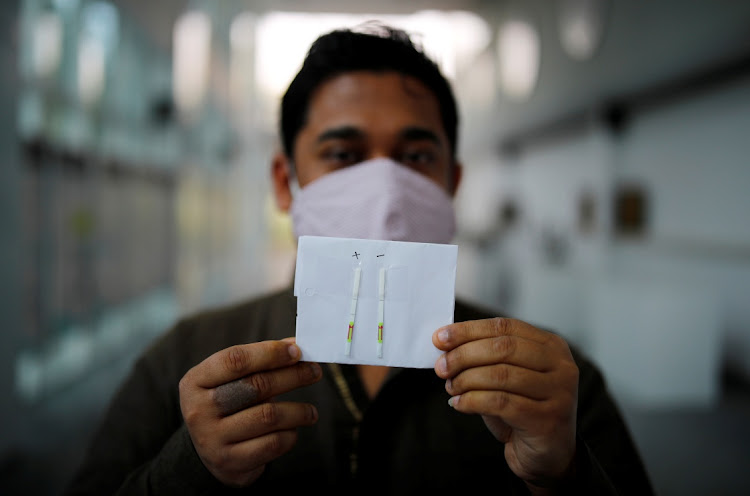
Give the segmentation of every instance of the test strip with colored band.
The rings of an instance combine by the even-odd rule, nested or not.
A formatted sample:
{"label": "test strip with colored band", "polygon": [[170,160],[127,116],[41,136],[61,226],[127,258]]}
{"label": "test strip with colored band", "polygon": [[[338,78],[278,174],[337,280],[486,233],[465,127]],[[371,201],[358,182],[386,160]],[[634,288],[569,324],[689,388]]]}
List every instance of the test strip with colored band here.
{"label": "test strip with colored band", "polygon": [[357,303],[361,276],[361,267],[354,267],[354,278],[350,311],[350,319],[349,319],[347,336],[345,350],[345,355],[350,356],[351,352],[351,346],[353,334]]}
{"label": "test strip with colored band", "polygon": [[377,356],[382,359],[383,353],[383,338],[384,308],[385,286],[385,268],[380,268],[379,273],[379,286],[378,323],[377,346]]}

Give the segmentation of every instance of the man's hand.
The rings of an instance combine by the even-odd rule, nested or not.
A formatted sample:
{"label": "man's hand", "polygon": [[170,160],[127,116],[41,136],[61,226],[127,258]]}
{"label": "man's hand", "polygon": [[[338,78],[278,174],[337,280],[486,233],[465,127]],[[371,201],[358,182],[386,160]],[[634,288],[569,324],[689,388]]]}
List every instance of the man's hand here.
{"label": "man's hand", "polygon": [[285,341],[268,341],[230,347],[214,354],[187,372],[179,384],[180,403],[182,414],[196,450],[205,466],[222,483],[236,487],[249,485],[261,475],[267,463],[290,450],[297,440],[296,427],[314,424],[318,417],[316,408],[309,404],[271,401],[274,396],[318,381],[322,375],[320,365],[298,362],[301,352],[293,340]]}
{"label": "man's hand", "polygon": [[436,331],[433,336],[433,344],[445,353],[436,361],[435,370],[439,377],[446,379],[446,390],[452,396],[448,403],[459,412],[480,414],[494,437],[505,444],[505,458],[512,471],[532,488],[550,486],[570,475],[576,444],[576,417],[578,382],[578,370],[567,343],[557,335],[541,330],[518,320],[496,318],[452,324]]}

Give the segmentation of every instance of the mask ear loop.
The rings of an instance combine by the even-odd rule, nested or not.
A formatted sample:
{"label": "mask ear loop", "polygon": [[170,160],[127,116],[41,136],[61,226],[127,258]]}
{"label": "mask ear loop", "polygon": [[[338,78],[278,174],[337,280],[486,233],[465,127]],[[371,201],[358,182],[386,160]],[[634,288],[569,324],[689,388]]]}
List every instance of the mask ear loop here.
{"label": "mask ear loop", "polygon": [[292,196],[292,200],[300,194],[301,190],[295,168],[293,164],[289,163],[289,184],[291,196]]}

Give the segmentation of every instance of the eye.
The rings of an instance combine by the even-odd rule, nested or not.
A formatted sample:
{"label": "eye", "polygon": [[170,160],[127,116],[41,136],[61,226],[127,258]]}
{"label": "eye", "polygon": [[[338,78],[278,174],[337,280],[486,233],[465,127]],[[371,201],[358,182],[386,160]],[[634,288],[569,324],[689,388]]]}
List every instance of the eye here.
{"label": "eye", "polygon": [[408,166],[416,168],[424,168],[432,166],[436,161],[436,155],[433,150],[425,149],[419,149],[417,150],[410,150],[403,152],[400,158],[400,162]]}
{"label": "eye", "polygon": [[346,147],[332,147],[323,152],[322,157],[325,162],[333,168],[345,167],[362,161],[362,155],[360,151],[354,148]]}

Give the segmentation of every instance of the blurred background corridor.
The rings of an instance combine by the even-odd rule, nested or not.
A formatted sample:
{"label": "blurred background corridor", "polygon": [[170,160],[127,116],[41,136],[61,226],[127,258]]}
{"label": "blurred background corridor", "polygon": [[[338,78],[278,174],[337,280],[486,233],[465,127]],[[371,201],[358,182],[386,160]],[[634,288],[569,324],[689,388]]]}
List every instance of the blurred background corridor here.
{"label": "blurred background corridor", "polygon": [[295,256],[289,220],[271,202],[268,165],[276,143],[277,104],[313,39],[324,31],[378,19],[413,32],[454,83],[461,113],[460,151],[465,177],[456,199],[459,233],[458,295],[558,332],[591,356],[601,368],[628,421],[659,495],[745,495],[750,491],[750,65],[750,2],[738,0],[492,0],[379,1],[226,0],[4,0],[0,8],[0,191],[0,495],[59,495],[78,463],[101,414],[137,355],[181,316],[289,285]]}

